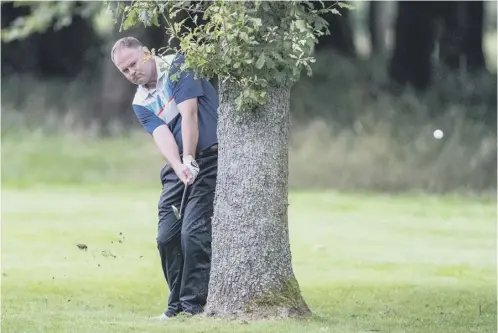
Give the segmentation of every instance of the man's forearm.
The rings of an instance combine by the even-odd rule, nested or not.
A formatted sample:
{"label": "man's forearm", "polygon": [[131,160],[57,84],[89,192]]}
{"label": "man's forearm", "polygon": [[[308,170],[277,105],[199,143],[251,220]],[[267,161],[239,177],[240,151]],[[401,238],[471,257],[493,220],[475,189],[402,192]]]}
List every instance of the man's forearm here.
{"label": "man's forearm", "polygon": [[182,121],[181,125],[183,152],[183,156],[191,155],[195,159],[196,153],[196,148],[197,146],[199,133],[198,132],[198,118],[197,109],[198,111],[197,98],[191,99],[180,104],[178,106],[182,115]]}
{"label": "man's forearm", "polygon": [[182,134],[183,152],[183,156],[192,155],[195,159],[196,153],[196,148],[198,140],[198,121],[197,112],[187,112],[182,118]]}
{"label": "man's forearm", "polygon": [[152,134],[155,142],[160,151],[164,157],[169,163],[173,165],[177,165],[182,163],[180,158],[178,146],[173,135],[169,129],[164,125],[156,128]]}

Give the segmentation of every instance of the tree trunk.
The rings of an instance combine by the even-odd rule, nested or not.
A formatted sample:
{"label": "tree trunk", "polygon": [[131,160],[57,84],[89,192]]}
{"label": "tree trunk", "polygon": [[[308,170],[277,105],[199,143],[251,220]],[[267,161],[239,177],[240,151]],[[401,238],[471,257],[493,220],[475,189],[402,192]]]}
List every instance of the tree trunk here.
{"label": "tree trunk", "polygon": [[323,18],[327,21],[329,25],[328,27],[330,34],[322,36],[318,38],[319,43],[315,47],[315,51],[325,51],[332,50],[346,57],[356,57],[356,48],[354,42],[353,31],[350,20],[350,10],[338,8],[341,15],[330,13],[323,14]]}
{"label": "tree trunk", "polygon": [[269,105],[253,111],[245,110],[239,112],[235,110],[236,89],[232,83],[221,83],[218,129],[219,148],[218,171],[214,216],[212,222],[212,267],[206,311],[207,315],[258,318],[301,315],[307,315],[311,313],[302,296],[292,268],[288,229],[288,142],[289,136],[290,88],[269,88]]}
{"label": "tree trunk", "polygon": [[483,50],[483,31],[484,27],[483,23],[484,9],[484,5],[483,1],[466,1],[461,4],[464,5],[466,10],[465,35],[464,51],[466,58],[466,66],[469,71],[477,71],[485,69],[486,65]]}
{"label": "tree trunk", "polygon": [[434,44],[434,26],[431,14],[432,4],[426,1],[398,1],[398,12],[395,27],[395,42],[393,55],[389,65],[389,76],[396,82],[402,86],[409,85],[421,90],[427,88],[431,81],[431,73],[432,69],[431,56]]}
{"label": "tree trunk", "polygon": [[370,36],[371,54],[376,55],[383,54],[385,50],[386,46],[385,39],[385,23],[382,16],[382,13],[385,8],[383,1],[370,1],[368,15],[368,25]]}
{"label": "tree trunk", "polygon": [[441,21],[441,35],[439,41],[439,57],[441,62],[449,68],[456,71],[460,67],[462,51],[462,40],[461,17],[460,2],[452,1],[444,1],[446,2],[436,3],[437,8],[436,15],[440,17]]}

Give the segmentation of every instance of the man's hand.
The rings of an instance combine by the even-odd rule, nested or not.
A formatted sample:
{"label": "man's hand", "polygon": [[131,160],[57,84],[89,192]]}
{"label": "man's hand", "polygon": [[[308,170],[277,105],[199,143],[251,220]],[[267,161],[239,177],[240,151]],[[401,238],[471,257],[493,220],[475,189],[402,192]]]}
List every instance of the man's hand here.
{"label": "man's hand", "polygon": [[200,170],[199,166],[195,160],[191,155],[188,155],[184,157],[183,161],[183,165],[187,168],[188,172],[186,172],[187,176],[187,180],[188,184],[192,184],[195,180]]}
{"label": "man's hand", "polygon": [[187,184],[189,183],[189,179],[193,178],[192,177],[191,173],[188,167],[180,162],[176,162],[178,163],[172,163],[172,167],[178,177],[183,183]]}

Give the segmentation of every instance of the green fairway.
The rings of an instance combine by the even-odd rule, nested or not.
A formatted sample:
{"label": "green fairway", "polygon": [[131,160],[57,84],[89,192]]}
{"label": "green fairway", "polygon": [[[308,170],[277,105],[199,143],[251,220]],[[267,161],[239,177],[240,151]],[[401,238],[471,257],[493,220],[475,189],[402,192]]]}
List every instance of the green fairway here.
{"label": "green fairway", "polygon": [[[158,188],[119,187],[74,187],[2,188],[2,333],[63,332],[73,333],[124,332],[342,332],[463,332],[496,332],[496,198],[486,199],[451,197],[359,195],[330,193],[292,192],[290,196],[290,232],[294,269],[304,296],[315,316],[307,321],[293,321],[248,323],[197,318],[179,318],[166,322],[155,322],[148,317],[159,315],[166,305],[167,291],[160,268],[155,243]],[[77,244],[87,244],[87,250],[78,249]]]}

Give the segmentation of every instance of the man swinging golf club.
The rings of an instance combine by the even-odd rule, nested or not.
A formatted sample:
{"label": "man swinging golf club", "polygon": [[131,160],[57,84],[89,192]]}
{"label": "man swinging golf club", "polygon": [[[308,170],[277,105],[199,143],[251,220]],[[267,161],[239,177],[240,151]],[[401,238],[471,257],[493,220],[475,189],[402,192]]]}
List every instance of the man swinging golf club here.
{"label": "man swinging golf club", "polygon": [[[165,57],[153,56],[148,49],[133,37],[124,37],[115,43],[111,52],[111,59],[122,74],[132,83],[138,86],[132,103],[133,109],[142,126],[152,137],[159,150],[167,161],[160,173],[160,177],[163,188],[158,205],[158,224],[157,245],[163,272],[170,291],[167,310],[158,318],[171,318],[181,312],[196,314],[202,312],[207,296],[211,257],[211,221],[217,174],[217,113],[219,102],[217,94],[210,82],[204,79],[195,78],[193,73],[179,69],[183,61],[183,55],[169,55]],[[176,73],[178,77],[170,77]]]}

